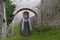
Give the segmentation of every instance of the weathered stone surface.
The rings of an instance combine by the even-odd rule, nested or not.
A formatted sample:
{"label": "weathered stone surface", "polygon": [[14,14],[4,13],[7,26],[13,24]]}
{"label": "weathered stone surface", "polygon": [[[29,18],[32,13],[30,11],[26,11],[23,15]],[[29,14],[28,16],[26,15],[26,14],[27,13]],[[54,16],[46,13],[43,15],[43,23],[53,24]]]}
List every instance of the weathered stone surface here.
{"label": "weathered stone surface", "polygon": [[[39,2],[38,3],[36,1],[37,5],[35,5],[33,2],[32,5],[28,5],[30,3],[29,0],[28,1],[25,0],[24,3],[22,3],[23,2],[23,0],[15,0],[15,1],[13,1],[14,3],[12,3],[16,5],[16,10],[14,11],[14,15],[19,10],[23,8],[30,8],[30,9],[33,9],[35,12],[37,12],[37,15],[38,15],[38,22],[40,26],[40,24],[43,24],[43,25],[60,26],[60,0],[41,0],[41,1],[39,0],[40,1],[40,5]],[[16,24],[18,23],[19,25],[20,21],[21,21],[19,18],[21,17],[18,18],[17,16],[15,16],[14,21],[16,21],[17,19],[19,19],[20,21],[18,21],[16,23],[14,22]],[[26,1],[28,4],[24,4]],[[16,4],[20,3],[19,5]],[[15,1],[17,1],[16,3]],[[17,15],[20,14],[19,13]],[[20,2],[21,2],[21,3]],[[29,3],[28,2],[29,2]],[[16,19],[17,18],[17,19]]]}
{"label": "weathered stone surface", "polygon": [[5,2],[2,0],[0,0],[0,38],[6,37],[6,27],[7,27],[6,23],[6,19],[5,8]]}
{"label": "weathered stone surface", "polygon": [[60,26],[60,0],[42,0],[41,5],[41,13],[43,17],[43,18],[42,21],[43,19],[43,24],[46,25],[59,26]]}
{"label": "weathered stone surface", "polygon": [[12,34],[13,36],[13,29],[14,31],[12,24],[10,24],[7,28],[7,37],[11,36]]}

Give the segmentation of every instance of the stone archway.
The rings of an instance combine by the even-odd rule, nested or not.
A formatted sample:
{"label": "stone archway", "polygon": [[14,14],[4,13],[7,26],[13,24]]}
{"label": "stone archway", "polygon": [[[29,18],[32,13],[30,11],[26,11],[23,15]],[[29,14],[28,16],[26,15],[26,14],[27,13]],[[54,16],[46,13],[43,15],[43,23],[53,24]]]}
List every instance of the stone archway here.
{"label": "stone archway", "polygon": [[[19,12],[26,10],[30,11],[34,13],[36,17],[36,21],[37,23],[36,24],[38,25],[38,14],[33,10],[29,8],[22,8],[18,10],[15,12],[14,18]],[[10,24],[8,29],[9,31],[10,29],[12,33],[11,34],[15,33],[13,31],[15,25],[14,24],[14,19],[11,24]],[[9,36],[10,35],[8,30],[8,35]]]}
{"label": "stone archway", "polygon": [[38,17],[36,12],[33,10],[29,8],[23,8],[19,10],[18,10],[15,15],[21,11],[27,10],[33,12],[34,13],[36,17]]}
{"label": "stone archway", "polygon": [[19,10],[18,10],[15,15],[15,16],[20,12],[26,10],[33,12],[34,15],[35,13],[36,19],[35,19],[37,22],[38,17],[36,12],[33,10],[29,8],[23,8]]}
{"label": "stone archway", "polygon": [[16,11],[14,16],[15,16],[20,12],[26,10],[33,12],[34,15],[35,13],[35,21],[36,19],[35,24],[39,25],[38,24],[38,16],[37,11],[36,13],[33,9],[27,8],[23,8],[19,9],[18,11]]}

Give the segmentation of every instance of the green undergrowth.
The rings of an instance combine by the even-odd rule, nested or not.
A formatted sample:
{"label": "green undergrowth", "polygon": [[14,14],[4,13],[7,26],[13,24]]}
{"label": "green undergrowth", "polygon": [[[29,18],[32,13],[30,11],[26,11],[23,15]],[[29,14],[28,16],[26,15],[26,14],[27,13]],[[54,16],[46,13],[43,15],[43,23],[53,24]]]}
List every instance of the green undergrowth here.
{"label": "green undergrowth", "polygon": [[55,28],[53,27],[41,26],[40,26],[36,29],[39,29],[37,31],[33,31],[31,35],[26,37],[25,35],[25,37],[21,35],[20,34],[20,26],[15,26],[14,31],[14,35],[13,35],[10,37],[5,38],[4,40],[60,40],[60,28],[56,28],[55,26]]}

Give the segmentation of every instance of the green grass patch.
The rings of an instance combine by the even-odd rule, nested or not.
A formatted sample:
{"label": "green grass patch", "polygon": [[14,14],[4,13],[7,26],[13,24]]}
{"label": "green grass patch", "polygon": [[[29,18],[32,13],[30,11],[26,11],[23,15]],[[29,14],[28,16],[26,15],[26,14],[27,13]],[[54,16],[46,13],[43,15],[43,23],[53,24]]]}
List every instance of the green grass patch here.
{"label": "green grass patch", "polygon": [[55,28],[43,26],[38,27],[39,32],[35,31],[29,36],[25,37],[24,38],[21,34],[20,36],[20,27],[19,26],[15,26],[14,31],[14,35],[13,35],[10,37],[5,38],[4,40],[60,40],[60,28]]}

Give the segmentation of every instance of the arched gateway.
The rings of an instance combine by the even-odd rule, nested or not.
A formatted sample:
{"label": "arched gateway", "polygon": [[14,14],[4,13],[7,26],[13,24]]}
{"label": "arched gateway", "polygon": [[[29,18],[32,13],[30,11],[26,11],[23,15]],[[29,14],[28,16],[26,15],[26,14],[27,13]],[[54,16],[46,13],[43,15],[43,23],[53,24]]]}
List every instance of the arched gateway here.
{"label": "arched gateway", "polygon": [[[15,17],[16,15],[17,14],[22,11],[27,10],[29,10],[24,12],[23,11],[23,16],[22,20],[23,18],[21,29],[21,33],[26,36],[27,35],[29,35],[32,30],[32,27],[30,18],[28,16],[30,15],[26,15],[24,14],[29,14],[29,12],[27,11],[33,12],[35,14],[36,18],[37,19],[38,19],[37,13],[33,10],[29,8],[23,8],[21,9],[16,12]],[[25,16],[26,16],[26,17],[25,18]],[[26,18],[27,17],[29,18]],[[27,20],[27,21],[26,22],[26,20]],[[36,21],[37,21],[38,20],[36,20]]]}
{"label": "arched gateway", "polygon": [[29,8],[23,8],[19,10],[15,13],[15,15],[22,11],[27,10],[33,12],[36,16],[37,18],[37,13],[33,10]]}

